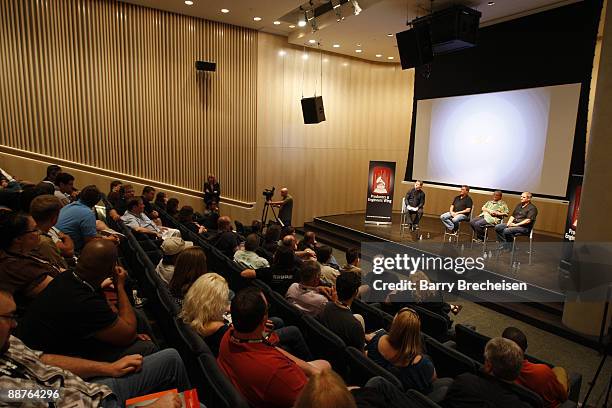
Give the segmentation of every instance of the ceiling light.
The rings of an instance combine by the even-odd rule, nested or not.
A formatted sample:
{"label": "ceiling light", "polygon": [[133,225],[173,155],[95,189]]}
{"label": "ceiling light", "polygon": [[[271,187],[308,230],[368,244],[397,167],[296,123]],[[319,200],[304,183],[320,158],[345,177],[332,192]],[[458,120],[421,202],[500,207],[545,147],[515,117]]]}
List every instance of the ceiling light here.
{"label": "ceiling light", "polygon": [[292,24],[288,26],[290,29],[296,28],[294,27],[296,26]]}
{"label": "ceiling light", "polygon": [[274,21],[273,24],[275,25],[279,25],[282,23],[279,21]]}
{"label": "ceiling light", "polygon": [[257,17],[253,17],[253,20],[258,22],[259,21],[263,20],[261,19],[263,18],[259,17],[255,16]]}
{"label": "ceiling light", "polygon": [[338,44],[333,44],[334,49],[335,48],[339,48],[341,46]]}
{"label": "ceiling light", "polygon": [[489,6],[491,6],[495,5],[495,2],[494,1],[490,1],[486,4]]}
{"label": "ceiling light", "polygon": [[224,8],[220,10],[222,13],[229,13],[229,10],[225,8]]}
{"label": "ceiling light", "polygon": [[388,37],[392,37],[395,35],[392,33],[388,33],[387,35]]}
{"label": "ceiling light", "polygon": [[377,54],[375,55],[377,58],[381,58],[382,56],[382,54]]}
{"label": "ceiling light", "polygon": [[357,47],[361,47],[361,44],[359,43],[356,44]]}
{"label": "ceiling light", "polygon": [[392,56],[387,57],[388,60],[392,60],[395,58]]}
{"label": "ceiling light", "polygon": [[355,51],[356,53],[360,53],[363,51],[360,49],[356,49]]}
{"label": "ceiling light", "polygon": [[300,20],[299,22],[298,20],[298,25],[299,27],[303,27],[306,26],[306,21],[304,20]]}
{"label": "ceiling light", "polygon": [[315,44],[317,41],[313,39],[310,39],[308,42],[311,44]]}
{"label": "ceiling light", "polygon": [[191,0],[185,0],[185,1],[184,3],[189,6],[193,5],[193,1]]}

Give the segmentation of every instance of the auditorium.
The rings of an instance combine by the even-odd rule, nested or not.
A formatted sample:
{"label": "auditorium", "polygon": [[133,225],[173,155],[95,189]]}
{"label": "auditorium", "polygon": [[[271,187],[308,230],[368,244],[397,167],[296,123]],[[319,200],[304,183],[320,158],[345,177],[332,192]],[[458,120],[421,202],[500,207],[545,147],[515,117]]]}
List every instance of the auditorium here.
{"label": "auditorium", "polygon": [[612,407],[612,270],[612,14],[608,0],[2,0],[0,10],[0,407],[300,408],[589,408]]}

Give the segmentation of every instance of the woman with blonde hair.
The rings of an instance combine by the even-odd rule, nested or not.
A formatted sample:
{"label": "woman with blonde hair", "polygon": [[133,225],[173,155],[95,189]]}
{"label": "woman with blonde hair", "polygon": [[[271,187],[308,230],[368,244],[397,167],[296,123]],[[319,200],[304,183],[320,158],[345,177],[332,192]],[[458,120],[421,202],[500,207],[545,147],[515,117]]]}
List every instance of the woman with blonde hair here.
{"label": "woman with blonde hair", "polygon": [[204,251],[199,247],[192,246],[182,251],[177,258],[175,264],[174,273],[170,281],[169,286],[170,293],[179,307],[182,307],[183,300],[189,289],[198,278],[208,272],[207,267],[207,260]]}
{"label": "woman with blonde hair", "polygon": [[396,314],[388,333],[382,329],[375,333],[371,341],[366,347],[366,352],[369,358],[398,377],[406,389],[414,389],[426,395],[432,391],[432,384],[437,378],[434,366],[429,357],[422,352],[420,321],[418,314],[410,308],[403,308]]}
{"label": "woman with blonde hair", "polygon": [[183,306],[180,316],[185,323],[189,325],[202,336],[216,357],[218,354],[220,341],[229,327],[228,323],[224,319],[224,314],[229,310],[229,289],[226,280],[221,276],[215,273],[207,273],[199,278],[192,284],[184,298]]}

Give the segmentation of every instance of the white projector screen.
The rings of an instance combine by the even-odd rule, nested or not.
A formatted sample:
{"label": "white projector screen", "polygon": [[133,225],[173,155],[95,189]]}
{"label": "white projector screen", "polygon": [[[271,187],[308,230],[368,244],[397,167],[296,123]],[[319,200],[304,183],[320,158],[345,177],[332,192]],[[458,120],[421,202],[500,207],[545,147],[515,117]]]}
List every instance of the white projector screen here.
{"label": "white projector screen", "polygon": [[413,179],[444,184],[459,185],[465,184],[476,187],[509,191],[530,191],[535,194],[559,197],[565,197],[570,167],[581,84],[571,84],[492,93],[422,100],[417,100],[417,109],[412,174]]}

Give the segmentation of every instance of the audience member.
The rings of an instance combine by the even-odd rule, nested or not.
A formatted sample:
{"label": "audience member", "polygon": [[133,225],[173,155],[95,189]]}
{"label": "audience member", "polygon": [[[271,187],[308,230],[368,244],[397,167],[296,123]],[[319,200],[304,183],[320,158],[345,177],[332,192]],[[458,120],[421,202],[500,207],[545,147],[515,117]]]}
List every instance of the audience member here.
{"label": "audience member", "polygon": [[[101,199],[101,194],[97,187],[93,185],[88,185],[81,192],[78,200],[62,208],[57,223],[55,226],[58,230],[68,234],[74,243],[74,247],[77,252],[81,250],[85,244],[98,237],[96,223],[96,217],[93,208]],[[118,242],[118,238],[114,236],[103,237],[114,242]]]}
{"label": "audience member", "polygon": [[9,211],[0,211],[0,289],[15,295],[20,307],[26,304],[28,299],[38,296],[61,271],[49,262],[32,255],[31,251],[38,246],[40,233],[33,218],[25,214]]}
{"label": "audience member", "polygon": [[49,195],[43,195],[35,198],[31,204],[30,213],[41,233],[38,246],[33,249],[32,254],[49,262],[61,271],[68,269],[68,265],[65,258],[72,258],[74,255],[74,244],[69,236],[54,228],[59,216],[62,206],[61,202],[57,197]]}
{"label": "audience member", "polygon": [[177,218],[179,210],[179,200],[173,197],[174,198],[169,198],[166,205],[166,211],[168,215],[174,218]]}
{"label": "audience member", "polygon": [[206,208],[210,208],[212,204],[218,204],[220,201],[220,185],[213,174],[209,174],[207,180],[207,181],[204,185],[204,200]]}
{"label": "audience member", "polygon": [[282,294],[286,294],[291,284],[299,281],[299,266],[296,262],[293,251],[289,247],[282,246],[275,252],[271,267],[267,268],[261,268],[256,270],[248,269],[241,272],[241,276],[247,278],[258,278],[266,283],[276,292]]}
{"label": "audience member", "polygon": [[295,403],[294,408],[357,408],[355,400],[353,396],[340,376],[332,370],[325,370],[311,377],[308,382],[299,395]]}
{"label": "audience member", "polygon": [[232,222],[229,216],[223,216],[218,219],[217,234],[211,239],[210,243],[229,258],[233,259],[235,251],[238,250],[241,243],[241,238],[236,232],[232,231]]}
{"label": "audience member", "polygon": [[193,232],[197,234],[203,234],[207,232],[207,230],[205,227],[194,221],[194,209],[190,206],[183,206],[178,213],[177,220],[186,227]]}
{"label": "audience member", "polygon": [[62,172],[57,174],[55,181],[55,189],[54,194],[61,202],[63,207],[68,204],[73,200],[75,190],[74,186],[74,182],[75,178],[71,174]]}
{"label": "audience member", "polygon": [[483,241],[484,239],[485,228],[499,224],[508,214],[509,210],[507,204],[502,199],[502,193],[500,190],[496,190],[493,194],[492,200],[487,201],[483,206],[481,214],[477,217],[475,217],[469,222],[475,234],[477,240]]}
{"label": "audience member", "polygon": [[[114,361],[123,356],[136,353],[145,355],[156,351],[157,347],[146,335],[137,333],[137,320],[125,289],[126,271],[117,265],[118,251],[116,245],[106,240],[95,240],[84,247],[74,271],[61,274],[55,278],[39,296],[32,302],[19,326],[19,336],[28,347],[48,353],[81,357],[105,361]],[[112,277],[118,299],[116,313],[110,306],[102,290],[102,283]]]}
{"label": "audience member", "polygon": [[110,198],[113,193],[119,193],[122,185],[123,184],[122,181],[119,180],[115,180],[110,183],[110,187],[109,192],[107,196],[107,198],[111,199]]}
{"label": "audience member", "polygon": [[[1,382],[4,389],[24,389],[35,390],[41,387],[59,391],[60,398],[54,402],[53,406],[78,406],[112,408],[122,407],[127,399],[149,394],[157,391],[174,388],[184,391],[191,388],[185,367],[178,353],[173,349],[167,349],[145,357],[139,354],[129,355],[110,363],[44,353],[30,349],[21,340],[10,334],[16,327],[16,306],[9,292],[0,291],[0,362]],[[177,408],[181,406],[178,394],[169,394],[146,407],[153,408]],[[87,383],[84,379],[90,379],[95,382]]]}
{"label": "audience member", "polygon": [[418,314],[410,308],[403,308],[394,317],[389,333],[382,329],[374,333],[372,338],[366,347],[368,357],[393,374],[401,381],[405,389],[414,389],[422,393],[427,394],[433,390],[433,384],[437,377],[433,363],[427,355],[423,354],[421,334],[420,330],[421,326]]}
{"label": "audience member", "polygon": [[515,382],[520,373],[523,360],[523,352],[517,344],[510,340],[499,337],[491,339],[487,344],[484,352],[485,362],[482,376],[471,373],[464,373],[457,376],[448,391],[444,400],[441,405],[445,408],[478,408],[482,407],[509,408],[527,408],[531,406],[523,401],[508,387],[508,383]]}
{"label": "audience member", "polygon": [[469,220],[469,216],[473,207],[473,202],[469,194],[469,188],[467,185],[463,185],[460,190],[460,194],[454,198],[449,210],[450,211],[440,215],[440,220],[449,232],[453,234],[457,234],[460,222]]}
{"label": "audience member", "polygon": [[273,254],[275,253],[279,246],[278,241],[280,240],[281,230],[280,226],[275,224],[271,224],[273,225],[268,226],[265,233],[264,238],[264,242],[262,246],[265,250]]}
{"label": "audience member", "polygon": [[158,192],[155,198],[155,205],[156,205],[163,210],[166,210],[166,205],[168,200],[167,195],[165,192]]}
{"label": "audience member", "polygon": [[359,350],[364,350],[365,342],[365,323],[362,316],[358,314],[354,315],[351,310],[352,301],[356,298],[361,283],[361,279],[359,275],[352,273],[346,273],[339,275],[336,281],[337,302],[327,302],[323,310],[319,313],[318,318],[320,322],[341,338],[347,346],[352,346]]}
{"label": "audience member", "polygon": [[120,217],[126,225],[135,231],[140,233],[153,236],[157,238],[166,239],[169,237],[180,237],[180,230],[156,225],[144,212],[145,207],[142,198],[133,198],[128,204],[128,208],[124,215]]}
{"label": "audience member", "polygon": [[182,251],[177,258],[172,278],[169,284],[170,293],[179,307],[182,307],[183,301],[186,294],[193,283],[201,276],[207,273],[207,260],[204,251],[199,247],[193,247],[193,246]]}
{"label": "audience member", "polygon": [[[568,375],[564,368],[560,367],[551,368],[545,364],[539,364],[533,363],[524,358],[522,364],[519,375],[515,382],[533,391],[542,397],[545,408],[555,408],[567,400],[568,396]],[[503,338],[513,341],[520,347],[524,354],[527,348],[527,339],[524,333],[520,329],[513,327],[507,327],[502,334]]]}
{"label": "audience member", "polygon": [[332,248],[327,245],[323,245],[316,247],[316,257],[321,267],[321,279],[329,285],[334,286],[337,278],[340,274],[340,272],[329,264],[332,256]]}
{"label": "audience member", "polygon": [[308,377],[330,368],[329,363],[321,360],[307,362],[296,357],[277,346],[279,339],[274,332],[270,333],[265,330],[268,322],[268,304],[261,290],[255,287],[248,287],[237,294],[231,304],[231,313],[233,325],[225,334],[221,341],[218,360],[219,365],[235,386],[253,407],[271,407],[288,408],[293,406],[299,394],[306,384]]}
{"label": "audience member", "polygon": [[288,234],[283,237],[281,241],[281,245],[290,248],[294,253],[294,255],[298,264],[301,265],[302,260],[308,260],[312,259],[316,260],[316,253],[308,248],[302,251],[297,251],[297,242],[296,238],[294,234]]}
{"label": "audience member", "polygon": [[502,243],[500,249],[510,250],[515,236],[524,235],[529,235],[537,218],[538,213],[538,209],[531,203],[532,195],[530,192],[523,192],[520,198],[520,202],[515,208],[507,223],[501,223],[495,226],[495,230],[497,234],[497,240]]}
{"label": "audience member", "polygon": [[46,170],[46,176],[42,181],[43,183],[47,183],[54,187],[55,189],[55,182],[57,174],[59,174],[62,170],[60,166],[56,165],[49,165]]}
{"label": "audience member", "polygon": [[118,195],[114,194],[108,197],[116,212],[119,216],[123,215],[127,209],[128,202],[135,198],[135,191],[132,185],[128,184],[120,186]]}
{"label": "audience member", "polygon": [[341,273],[350,272],[357,274],[361,277],[362,275],[362,271],[360,267],[361,259],[361,254],[359,248],[354,247],[347,249],[345,254],[347,263],[342,267],[340,271]]}
{"label": "audience member", "polygon": [[306,249],[307,248],[312,249],[310,250],[316,251],[317,244],[315,232],[311,231],[306,231],[304,235],[303,239],[299,241],[297,248],[297,249],[301,251]]}
{"label": "audience member", "polygon": [[422,191],[423,183],[421,180],[417,180],[414,184],[414,186],[411,190],[406,193],[405,200],[406,210],[410,219],[410,229],[414,231],[419,228],[419,222],[423,215],[423,210],[425,202],[425,194],[423,190]]}
{"label": "audience member", "polygon": [[185,241],[179,237],[168,237],[161,245],[161,249],[163,253],[162,259],[161,259],[156,267],[156,273],[168,286],[174,274],[176,260],[179,254],[186,248],[193,246],[193,243],[189,241]]}
{"label": "audience member", "polygon": [[17,207],[9,207],[14,210],[28,213],[30,208],[31,203],[34,198],[40,195],[54,195],[55,191],[54,186],[49,183],[42,182],[35,185],[24,185],[22,191],[20,192],[18,197],[19,203]]}
{"label": "audience member", "polygon": [[258,248],[259,238],[257,235],[252,233],[248,235],[245,242],[244,249],[238,249],[234,254],[234,260],[239,263],[249,268],[256,269],[262,268],[269,267],[268,261],[264,258],[259,256],[256,252]]}
{"label": "audience member", "polygon": [[313,316],[318,315],[324,308],[330,299],[333,302],[337,301],[337,295],[334,288],[320,286],[320,276],[321,272],[320,265],[315,261],[305,261],[300,270],[300,282],[292,284],[287,291],[286,296],[288,301],[304,312]]}

